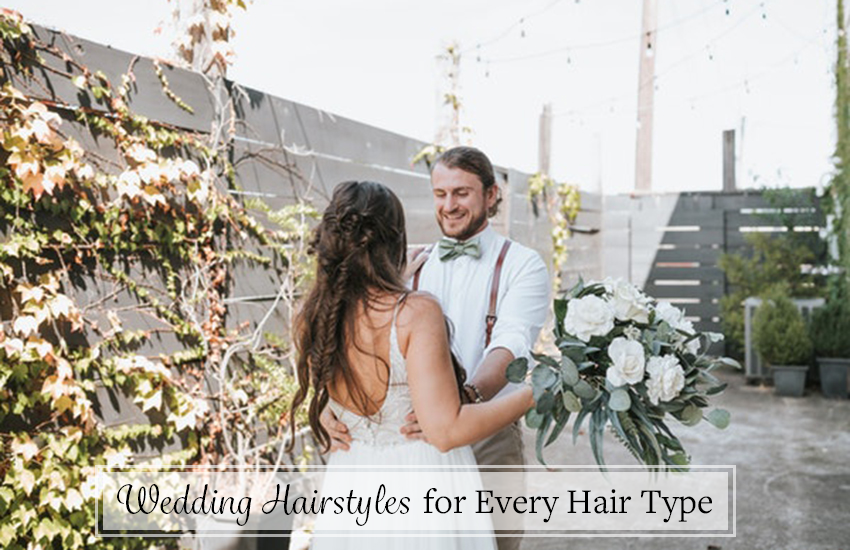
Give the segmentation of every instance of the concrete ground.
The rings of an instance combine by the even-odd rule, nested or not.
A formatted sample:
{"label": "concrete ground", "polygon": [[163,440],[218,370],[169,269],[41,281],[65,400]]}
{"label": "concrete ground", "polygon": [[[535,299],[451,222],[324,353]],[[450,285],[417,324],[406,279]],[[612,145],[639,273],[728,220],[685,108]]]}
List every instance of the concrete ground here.
{"label": "concrete ground", "polygon": [[[521,550],[563,549],[590,550],[616,549],[679,550],[781,549],[786,550],[850,550],[850,400],[824,399],[817,388],[810,388],[802,399],[775,396],[772,387],[748,385],[740,372],[721,372],[719,376],[730,385],[714,402],[731,412],[731,426],[721,431],[704,421],[692,429],[671,423],[696,465],[737,465],[737,538],[525,538]],[[546,449],[544,456],[548,464],[595,465],[587,438],[582,436],[574,447],[566,430],[561,439]],[[612,438],[606,436],[605,454],[608,464],[635,464],[634,459]],[[526,428],[527,463],[537,464],[534,454],[534,433]]]}

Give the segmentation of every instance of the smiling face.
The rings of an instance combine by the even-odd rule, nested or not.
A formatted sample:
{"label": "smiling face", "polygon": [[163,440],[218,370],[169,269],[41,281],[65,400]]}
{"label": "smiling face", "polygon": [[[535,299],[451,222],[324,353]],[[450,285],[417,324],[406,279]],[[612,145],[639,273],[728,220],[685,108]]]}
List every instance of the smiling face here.
{"label": "smiling face", "polygon": [[438,163],[432,170],[431,179],[437,222],[445,236],[464,241],[473,236],[486,227],[489,211],[496,203],[497,193],[494,185],[485,191],[483,183],[477,175],[458,168],[450,168]]}

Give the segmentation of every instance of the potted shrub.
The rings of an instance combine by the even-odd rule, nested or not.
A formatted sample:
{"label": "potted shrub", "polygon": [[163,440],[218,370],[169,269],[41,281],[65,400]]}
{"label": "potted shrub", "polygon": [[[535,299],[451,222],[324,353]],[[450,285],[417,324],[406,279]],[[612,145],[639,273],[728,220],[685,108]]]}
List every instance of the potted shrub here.
{"label": "potted shrub", "polygon": [[762,304],[758,309],[753,320],[754,328],[754,341],[757,351],[772,370],[776,393],[780,395],[798,397],[803,395],[806,375],[812,351],[812,345],[805,322],[801,314],[788,295],[786,286],[775,286],[765,293]]}
{"label": "potted shrub", "polygon": [[847,371],[850,366],[850,300],[850,294],[843,279],[836,279],[831,286],[825,306],[814,311],[810,331],[819,368],[821,387],[824,397],[847,398]]}

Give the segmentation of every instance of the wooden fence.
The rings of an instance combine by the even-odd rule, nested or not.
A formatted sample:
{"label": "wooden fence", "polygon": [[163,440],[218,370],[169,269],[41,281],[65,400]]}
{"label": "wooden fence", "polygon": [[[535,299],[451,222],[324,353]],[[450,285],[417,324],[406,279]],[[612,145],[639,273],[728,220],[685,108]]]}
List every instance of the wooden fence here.
{"label": "wooden fence", "polygon": [[[720,299],[727,291],[727,284],[717,262],[723,252],[745,252],[747,248],[746,235],[751,232],[777,233],[788,230],[778,225],[771,215],[777,211],[760,191],[746,191],[737,193],[711,192],[606,197],[603,221],[603,269],[606,275],[622,277],[641,286],[650,295],[667,300],[683,308],[699,330],[721,332]],[[819,231],[824,225],[823,214],[815,201],[812,206],[794,214],[794,231]]]}
{"label": "wooden fence", "polygon": [[[136,113],[163,124],[204,133],[210,131],[219,94],[226,94],[235,101],[235,141],[230,153],[238,188],[230,191],[241,200],[260,198],[273,209],[293,203],[296,197],[309,199],[317,209],[322,210],[336,182],[362,178],[386,183],[399,195],[407,213],[408,240],[413,245],[434,242],[440,235],[434,216],[427,167],[411,165],[410,160],[426,143],[228,82],[225,90],[214,93],[202,75],[161,64],[171,91],[192,107],[193,114],[182,109],[166,97],[152,60],[34,25],[35,35],[92,70],[100,70],[116,88],[130,68],[134,76],[129,105]],[[493,221],[496,230],[539,251],[546,260],[551,257],[550,227],[547,218],[534,216],[527,195],[528,174],[499,166],[495,167],[504,198],[502,212]],[[247,321],[255,325],[269,309],[280,287],[280,266],[243,265],[235,269],[227,302],[227,322],[230,329]],[[126,311],[121,320],[126,330],[164,331],[138,351],[146,355],[170,354],[183,347],[165,326],[156,326],[148,316],[130,311],[137,301],[128,293],[114,295],[112,286],[100,280],[84,280],[75,291],[83,307],[96,303]],[[48,70],[42,70],[26,80],[6,70],[6,77],[36,99],[70,105],[75,109],[98,108],[94,98]],[[599,276],[599,234],[578,234],[572,243],[573,255],[566,277]],[[63,111],[63,133],[78,140],[84,149],[122,166],[120,156],[107,140],[97,140],[83,124],[76,121],[74,112]],[[106,425],[146,422],[146,417],[135,405],[113,399],[102,390],[100,414]],[[601,198],[586,194],[579,222],[597,231],[601,220]],[[266,331],[286,336],[289,330],[286,312],[279,308],[265,324]],[[130,276],[154,288],[165,283],[136,268]],[[55,71],[64,72],[64,61],[54,56],[44,56]]]}

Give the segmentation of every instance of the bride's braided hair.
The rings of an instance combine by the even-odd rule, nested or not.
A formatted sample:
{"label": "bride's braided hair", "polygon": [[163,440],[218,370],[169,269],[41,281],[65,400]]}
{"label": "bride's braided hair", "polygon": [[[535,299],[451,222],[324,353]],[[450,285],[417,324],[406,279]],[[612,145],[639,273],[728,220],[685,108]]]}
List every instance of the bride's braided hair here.
{"label": "bride's braided hair", "polygon": [[[380,183],[349,181],[336,185],[330,202],[310,242],[309,252],[317,257],[316,280],[296,321],[297,377],[299,384],[290,409],[291,438],[289,448],[294,445],[295,413],[306,400],[311,386],[314,391],[308,405],[309,424],[320,446],[327,448],[331,439],[319,421],[321,413],[329,403],[329,386],[342,381],[355,406],[361,411],[371,410],[375,406],[350,368],[348,353],[351,345],[365,353],[354,340],[355,312],[376,307],[376,298],[400,295],[403,301],[409,292],[404,283],[402,274],[406,265],[406,234],[403,208],[397,196]],[[464,371],[453,357],[459,388],[463,385]],[[389,373],[389,366],[381,360]]]}

